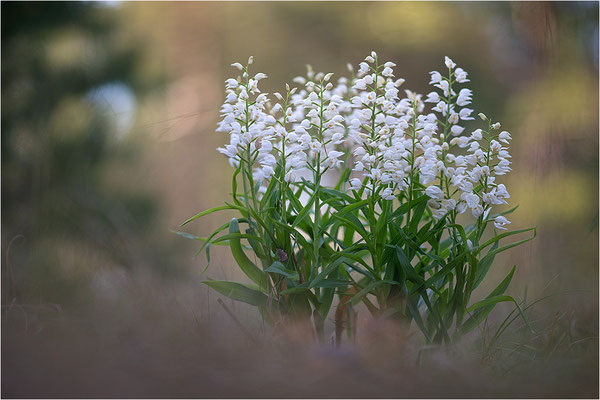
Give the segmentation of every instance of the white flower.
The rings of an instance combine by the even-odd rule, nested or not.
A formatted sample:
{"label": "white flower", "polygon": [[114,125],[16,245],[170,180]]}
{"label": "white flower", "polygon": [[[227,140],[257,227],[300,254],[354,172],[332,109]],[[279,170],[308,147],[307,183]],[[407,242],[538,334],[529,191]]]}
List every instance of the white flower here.
{"label": "white flower", "polygon": [[257,73],[254,78],[257,82],[258,81],[262,79],[267,78],[267,75],[263,73]]}
{"label": "white flower", "polygon": [[452,199],[445,199],[442,204],[445,209],[451,211],[449,210],[454,210],[456,207],[456,200]]}
{"label": "white flower", "polygon": [[426,195],[435,200],[439,200],[441,201],[444,197],[444,193],[439,187],[435,186],[428,186],[425,191]]}
{"label": "white flower", "polygon": [[460,90],[456,103],[459,106],[463,107],[471,103],[471,100],[472,92],[470,89],[464,88]]}
{"label": "white flower", "polygon": [[363,75],[367,73],[369,69],[369,65],[365,62],[361,62],[359,65],[358,75]]}
{"label": "white flower", "polygon": [[477,205],[471,209],[473,217],[477,218],[481,216],[483,214],[484,210],[482,206],[481,205]]}
{"label": "white flower", "polygon": [[480,200],[478,196],[472,193],[468,193],[464,192],[461,196],[461,200],[464,200],[469,208],[473,208],[477,206],[478,205]]}
{"label": "white flower", "polygon": [[362,181],[358,178],[353,178],[349,180],[350,184],[350,189],[354,190],[358,190],[360,189],[362,185]]}
{"label": "white flower", "polygon": [[439,208],[439,209],[433,211],[432,214],[434,218],[436,221],[440,219],[445,216],[447,211],[443,208]]}
{"label": "white flower", "polygon": [[394,194],[393,196],[393,190],[389,187],[385,189],[384,190],[381,195],[381,197],[385,200],[394,200],[395,198]]}
{"label": "white flower", "polygon": [[504,184],[499,184],[496,189],[496,196],[501,199],[511,198]]}
{"label": "white flower", "polygon": [[483,201],[488,204],[494,204],[496,205],[506,203],[505,201],[498,199],[494,190],[491,190],[493,191],[487,193],[483,193],[482,198],[483,196]]}
{"label": "white flower", "polygon": [[242,64],[241,64],[238,62],[231,64],[231,66],[237,68],[238,70],[242,70],[243,68]]}
{"label": "white flower", "polygon": [[453,69],[457,66],[456,65],[448,56],[445,56],[445,65],[446,65],[448,69]]}
{"label": "white flower", "polygon": [[455,72],[456,80],[459,83],[464,83],[469,82],[469,78],[468,80],[467,77],[468,73],[461,68],[456,68]]}
{"label": "white flower", "polygon": [[229,89],[237,88],[239,84],[239,83],[236,79],[230,78],[225,81],[226,85],[226,88]]}
{"label": "white flower", "polygon": [[459,114],[453,112],[449,115],[448,120],[451,124],[456,124],[459,122],[459,118],[460,118]]}
{"label": "white flower", "polygon": [[360,172],[364,170],[364,164],[362,162],[358,161],[355,164],[355,168],[352,170],[355,171]]}
{"label": "white flower", "polygon": [[273,168],[269,165],[264,165],[262,169],[262,174],[265,179],[269,179],[274,173],[274,172]]}
{"label": "white flower", "polygon": [[294,170],[290,170],[285,174],[284,179],[287,183],[291,183],[296,181],[296,177],[295,172]]}
{"label": "white flower", "polygon": [[499,134],[498,139],[502,142],[508,144],[511,139],[511,135],[506,131],[503,131]]}
{"label": "white flower", "polygon": [[357,79],[354,84],[353,88],[357,90],[365,90],[366,88],[366,82],[363,80],[365,79]]}
{"label": "white flower", "polygon": [[426,98],[425,102],[437,103],[440,102],[440,98],[438,93],[436,92],[429,92],[431,93],[427,94],[427,98]]}
{"label": "white flower", "polygon": [[451,129],[451,133],[456,136],[460,135],[464,130],[464,127],[462,127],[458,125],[453,125]]}
{"label": "white flower", "polygon": [[494,226],[498,229],[502,229],[506,230],[505,225],[506,225],[510,224],[510,220],[509,222],[504,216],[497,216],[494,220]]}
{"label": "white flower", "polygon": [[482,140],[482,130],[480,129],[476,129],[478,130],[473,131],[470,138],[473,140],[477,141]]}
{"label": "white flower", "polygon": [[432,84],[440,83],[442,81],[442,77],[440,73],[436,71],[432,71],[431,73],[430,71],[431,79],[429,83]]}
{"label": "white flower", "polygon": [[459,114],[461,119],[464,120],[473,120],[474,118],[470,116],[473,111],[472,109],[464,108],[460,110]]}
{"label": "white flower", "polygon": [[490,147],[489,147],[492,152],[497,152],[502,148],[501,144],[497,141],[495,140],[491,140],[490,145]]}

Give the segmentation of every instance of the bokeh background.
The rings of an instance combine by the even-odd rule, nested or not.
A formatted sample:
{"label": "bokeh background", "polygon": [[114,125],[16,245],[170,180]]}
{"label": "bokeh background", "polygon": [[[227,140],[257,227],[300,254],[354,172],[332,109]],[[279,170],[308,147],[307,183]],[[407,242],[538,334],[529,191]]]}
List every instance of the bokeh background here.
{"label": "bokeh background", "polygon": [[[302,397],[306,396],[383,397],[474,395],[569,397],[598,395],[598,2],[330,2],[185,3],[155,2],[2,2],[2,13],[2,396],[7,397],[187,397]],[[249,346],[247,337],[200,281],[206,277],[242,279],[225,248],[213,247],[209,269],[204,255],[194,257],[199,244],[171,233],[189,216],[229,199],[231,171],[227,160],[214,149],[228,138],[214,131],[223,97],[223,81],[235,72],[229,65],[253,55],[255,70],[269,74],[261,87],[268,92],[280,91],[310,63],[316,70],[344,75],[347,61],[356,66],[371,50],[397,64],[397,75],[406,79],[405,87],[427,94],[428,71],[440,69],[446,54],[469,72],[476,110],[498,120],[512,135],[513,172],[506,178],[512,205],[520,205],[511,218],[513,230],[537,225],[536,239],[497,258],[482,296],[517,264],[510,294],[528,303],[553,293],[530,312],[544,334],[524,341],[498,378],[473,379],[488,372],[453,358],[431,366],[446,383],[435,383],[402,364],[398,353],[373,348],[366,338],[359,350],[305,352],[277,342],[252,309],[223,300],[243,326],[267,339]],[[234,214],[222,213],[189,226],[189,232],[202,236]],[[509,373],[515,365],[537,370],[534,378]],[[511,309],[498,307],[490,321],[501,321]]]}

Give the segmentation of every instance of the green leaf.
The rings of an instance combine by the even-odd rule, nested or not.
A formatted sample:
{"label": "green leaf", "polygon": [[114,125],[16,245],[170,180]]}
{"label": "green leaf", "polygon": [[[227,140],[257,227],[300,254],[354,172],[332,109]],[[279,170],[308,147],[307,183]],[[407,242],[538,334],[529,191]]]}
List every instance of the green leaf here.
{"label": "green leaf", "polygon": [[281,275],[282,275],[295,281],[299,281],[299,276],[297,272],[290,269],[288,269],[280,262],[276,261],[264,271],[274,273]]}
{"label": "green leaf", "polygon": [[236,282],[212,280],[202,281],[202,283],[212,288],[218,292],[234,300],[244,302],[255,306],[262,307],[266,305],[267,301],[267,296],[258,290]]}
{"label": "green leaf", "polygon": [[312,196],[309,201],[303,209],[298,214],[294,220],[293,224],[292,222],[292,227],[296,227],[300,222],[304,220],[304,219],[308,214],[310,212],[315,201],[315,196]]}
{"label": "green leaf", "polygon": [[235,209],[239,209],[239,205],[238,207],[227,205],[223,206],[220,206],[209,209],[197,214],[194,216],[190,218],[181,224],[180,227],[181,227],[192,221],[201,217],[218,211]]}
{"label": "green leaf", "polygon": [[485,260],[495,256],[495,254],[502,252],[511,248],[527,242],[534,239],[536,235],[535,231],[534,229],[534,233],[532,237],[515,242],[489,251],[486,255],[486,256],[481,259],[480,262],[485,262],[488,260]]}
{"label": "green leaf", "polygon": [[[474,304],[468,310],[474,310],[469,319],[464,322],[457,331],[458,334],[462,335],[470,331],[479,325],[491,312],[497,303],[497,302],[502,301],[502,296],[508,287],[513,276],[516,268],[514,265],[509,273],[497,287],[483,300]],[[529,327],[531,327],[527,318],[516,302],[515,302],[521,314]],[[496,298],[498,301],[491,301],[488,303],[484,303],[485,301]],[[479,304],[480,306],[474,308],[474,306]],[[512,298],[508,301],[514,301]]]}
{"label": "green leaf", "polygon": [[211,256],[210,255],[210,249],[211,245],[209,244],[207,244],[205,248],[206,257],[207,261],[207,264],[205,268],[203,269],[202,273],[203,273],[207,270],[210,265]]}
{"label": "green leaf", "polygon": [[331,274],[337,271],[339,267],[342,263],[346,261],[346,258],[342,257],[339,257],[322,270],[310,283],[310,288],[319,287],[317,284]]}
{"label": "green leaf", "polygon": [[242,271],[254,282],[259,286],[260,290],[266,291],[268,286],[268,278],[267,274],[256,266],[246,255],[241,245],[239,230],[239,225],[237,219],[233,218],[230,223],[229,231],[234,236],[229,239],[230,248],[235,260]]}
{"label": "green leaf", "polygon": [[484,243],[480,245],[477,253],[479,253],[486,247],[492,244],[497,242],[501,239],[510,236],[526,232],[533,231],[534,233],[532,238],[536,236],[536,227],[532,227],[534,228],[530,228],[519,230],[505,232],[501,234],[495,236]]}
{"label": "green leaf", "polygon": [[257,241],[258,235],[255,229],[251,227],[249,227],[246,231],[247,239],[252,249],[259,259],[264,260],[266,257],[263,250],[262,245],[261,247],[260,243],[258,239]]}
{"label": "green leaf", "polygon": [[384,284],[398,284],[398,282],[391,280],[380,280],[376,281],[372,281],[364,288],[353,296],[350,301],[351,305],[354,306],[359,303],[362,299],[378,286]]}
{"label": "green leaf", "polygon": [[470,306],[466,311],[471,312],[475,310],[486,306],[493,305],[494,305],[500,302],[510,302],[515,300],[510,296],[506,295],[499,295],[497,296],[489,297],[479,301]]}
{"label": "green leaf", "polygon": [[[407,202],[403,204],[392,213],[390,217],[390,220],[394,220],[408,212],[408,202]],[[415,199],[414,199],[412,203],[412,207],[416,207],[415,206],[424,202],[426,203],[429,196],[423,195]]]}
{"label": "green leaf", "polygon": [[338,219],[346,225],[352,228],[367,242],[369,241],[369,234],[362,225],[356,216],[352,214],[348,215],[346,219],[336,213],[332,215],[332,218]]}
{"label": "green leaf", "polygon": [[300,212],[303,208],[301,203],[299,200],[287,184],[285,188],[287,197],[288,198],[292,206],[296,211],[296,212]]}
{"label": "green leaf", "polygon": [[346,182],[352,172],[350,168],[345,168],[341,175],[340,174],[340,178],[334,189],[336,190],[340,190],[341,187],[344,182]]}
{"label": "green leaf", "polygon": [[414,295],[408,297],[407,303],[407,307],[410,314],[413,319],[416,323],[419,328],[426,338],[428,342],[431,342],[431,339],[426,328],[425,328],[418,306],[419,293]]}
{"label": "green leaf", "polygon": [[435,286],[443,282],[447,274],[453,270],[459,265],[465,261],[464,258],[467,252],[463,252],[454,258],[444,265],[442,267],[439,271],[433,274],[427,281],[429,286]]}
{"label": "green leaf", "polygon": [[291,295],[302,294],[306,295],[311,302],[315,305],[319,305],[320,303],[316,296],[312,292],[307,286],[306,283],[301,285],[300,285],[281,291],[282,296],[283,295]]}
{"label": "green leaf", "polygon": [[[261,200],[260,205],[261,209],[264,209],[271,199],[271,197],[273,194],[276,183],[277,185],[277,181],[276,179],[272,179],[267,187],[267,188]],[[275,172],[275,176],[277,176],[282,168],[278,165]]]}
{"label": "green leaf", "polygon": [[487,274],[493,262],[495,256],[493,252],[498,248],[498,242],[496,242],[491,248],[488,254],[492,252],[492,256],[489,257],[485,256],[482,260],[478,262],[478,264],[473,285],[472,290],[476,289],[483,280]]}
{"label": "green leaf", "polygon": [[328,279],[324,279],[315,284],[311,284],[311,288],[335,288],[345,286],[347,286],[350,282],[345,280],[329,278]]}
{"label": "green leaf", "polygon": [[490,312],[496,304],[500,302],[513,302],[519,312],[525,323],[533,334],[535,332],[530,323],[528,317],[527,317],[518,303],[512,296],[504,295],[499,295],[497,296],[489,297],[481,301],[477,302],[467,309],[468,312],[485,307],[489,307]]}
{"label": "green leaf", "polygon": [[411,219],[409,227],[409,231],[412,232],[416,232],[418,226],[421,221],[423,215],[426,208],[427,203],[426,202],[422,202],[417,204],[414,208],[414,213],[411,217]]}

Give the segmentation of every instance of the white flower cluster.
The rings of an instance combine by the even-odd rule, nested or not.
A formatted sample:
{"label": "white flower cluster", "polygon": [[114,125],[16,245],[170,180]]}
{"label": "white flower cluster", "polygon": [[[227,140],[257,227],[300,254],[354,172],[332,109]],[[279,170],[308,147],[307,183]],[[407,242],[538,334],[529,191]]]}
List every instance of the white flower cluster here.
{"label": "white flower cluster", "polygon": [[[232,166],[238,167],[242,161],[253,171],[252,176],[255,182],[262,182],[261,191],[272,177],[290,184],[297,181],[303,172],[310,171],[318,182],[325,171],[342,167],[352,168],[356,175],[349,180],[349,191],[364,188],[367,194],[389,200],[409,198],[408,191],[425,189],[434,218],[439,219],[448,214],[454,217],[469,210],[475,218],[486,220],[493,205],[504,204],[510,196],[504,185],[496,183],[496,177],[511,171],[508,150],[510,134],[504,130],[497,135],[500,123],[491,123],[482,113],[478,115],[489,124],[487,130],[477,129],[468,136],[463,136],[465,121],[473,120],[471,108],[472,90],[456,87],[469,81],[467,72],[446,57],[447,76],[436,71],[430,73],[432,85],[437,89],[422,99],[422,95],[405,90],[401,99],[399,88],[405,81],[394,77],[394,62],[380,63],[376,53],[372,52],[359,66],[356,76],[339,78],[336,84],[331,82],[332,74],[316,73],[309,68],[306,77],[296,77],[293,82],[303,86],[299,90],[287,88],[285,95],[274,93],[277,100],[272,106],[267,96],[258,89],[258,82],[267,75],[259,73],[250,78],[248,70],[252,57],[245,68],[240,63],[231,64],[242,72],[242,77],[226,80],[226,97],[218,130],[230,134],[230,144],[217,150],[229,157]],[[499,215],[494,221],[495,228],[504,229],[511,222]],[[425,103],[434,103],[431,111],[425,114]],[[352,165],[343,165],[352,157]],[[281,176],[275,176],[279,165]]]}
{"label": "white flower cluster", "polygon": [[[492,205],[507,204],[506,200],[510,195],[503,184],[495,184],[496,175],[503,175],[510,170],[509,152],[496,139],[507,145],[511,135],[504,131],[497,135],[493,132],[500,127],[499,123],[492,124],[484,114],[479,114],[482,120],[488,121],[488,128],[485,132],[481,129],[474,130],[470,136],[460,136],[465,129],[458,124],[462,121],[472,120],[472,109],[466,107],[471,103],[472,91],[463,87],[457,92],[453,86],[468,82],[466,71],[456,65],[450,58],[446,57],[445,62],[449,74],[445,77],[437,71],[431,72],[431,84],[439,90],[428,94],[426,102],[436,103],[433,109],[437,114],[437,120],[444,133],[440,137],[440,144],[436,151],[436,159],[429,159],[430,163],[436,162],[439,170],[439,184],[426,188],[426,194],[432,199],[428,202],[433,211],[434,217],[439,218],[451,211],[462,213],[469,209],[474,217],[487,219]],[[509,222],[504,216],[497,216],[493,222],[497,229],[504,229]],[[466,154],[454,154],[449,151],[457,148],[467,148]],[[449,136],[454,136],[449,141]]]}
{"label": "white flower cluster", "polygon": [[380,64],[376,53],[372,52],[359,66],[358,77],[354,80],[352,88],[357,92],[351,100],[354,108],[348,129],[349,135],[356,145],[352,153],[355,158],[354,171],[361,172],[362,178],[355,177],[350,180],[350,189],[357,190],[365,183],[367,193],[377,193],[381,188],[381,197],[386,200],[395,199],[394,191],[404,189],[407,185],[406,174],[410,168],[408,161],[410,142],[406,135],[409,129],[411,120],[415,117],[415,108],[422,111],[423,105],[419,95],[406,91],[408,97],[400,100],[398,96],[400,87],[404,81],[403,79],[394,79],[393,62],[387,62]]}
{"label": "white flower cluster", "polygon": [[268,179],[273,176],[277,160],[272,153],[275,119],[265,111],[268,100],[267,94],[261,93],[258,87],[259,81],[267,77],[264,73],[258,73],[250,78],[248,68],[252,61],[250,56],[246,68],[239,63],[231,64],[242,72],[242,77],[237,79],[231,78],[226,80],[226,98],[221,110],[223,119],[219,123],[216,131],[230,133],[230,144],[217,150],[228,157],[233,167],[239,167],[242,160],[252,167],[256,166],[253,171],[253,179],[257,180]]}

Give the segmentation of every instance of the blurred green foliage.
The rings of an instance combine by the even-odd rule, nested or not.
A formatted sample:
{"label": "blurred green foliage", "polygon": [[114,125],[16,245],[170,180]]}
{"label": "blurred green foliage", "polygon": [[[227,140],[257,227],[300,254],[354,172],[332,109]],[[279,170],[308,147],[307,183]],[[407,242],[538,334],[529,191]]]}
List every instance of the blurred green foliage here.
{"label": "blurred green foliage", "polygon": [[120,163],[121,168],[128,168],[139,159],[139,144],[122,136],[128,132],[119,132],[119,114],[128,113],[134,118],[136,110],[114,111],[102,104],[103,88],[118,87],[121,96],[142,98],[152,86],[160,83],[159,75],[142,82],[136,78],[140,69],[139,55],[143,44],[123,41],[113,10],[98,3],[60,2],[37,3],[14,2],[2,4],[2,231],[4,302],[53,302],[69,306],[85,304],[94,269],[142,266],[167,271],[168,257],[161,242],[148,243],[145,231],[151,227],[159,208],[158,202],[135,183],[126,189],[114,189],[103,177],[107,165]]}

